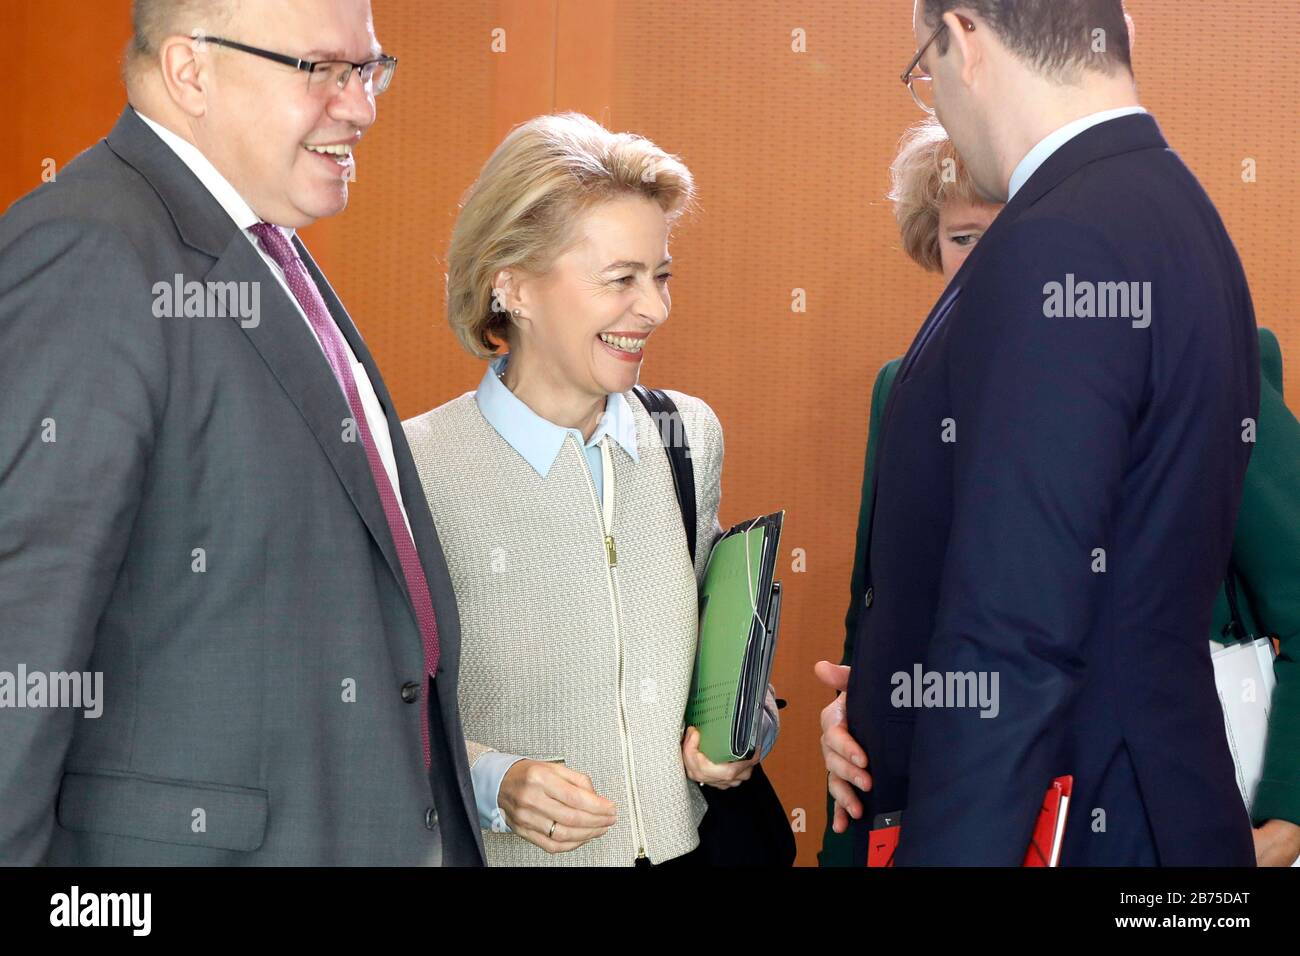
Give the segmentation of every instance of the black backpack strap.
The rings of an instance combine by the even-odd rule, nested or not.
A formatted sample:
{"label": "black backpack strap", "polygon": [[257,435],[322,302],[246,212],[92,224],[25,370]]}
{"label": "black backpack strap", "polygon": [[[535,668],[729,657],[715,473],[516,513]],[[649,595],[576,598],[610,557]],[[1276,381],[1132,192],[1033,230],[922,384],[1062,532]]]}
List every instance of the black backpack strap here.
{"label": "black backpack strap", "polygon": [[633,387],[633,391],[649,413],[668,456],[676,494],[682,516],[688,549],[693,567],[695,563],[697,529],[695,481],[686,431],[677,407],[663,390],[651,389],[639,384]]}
{"label": "black backpack strap", "polygon": [[[723,790],[708,786],[702,788],[708,807],[700,826],[699,863],[712,866],[793,866],[796,854],[795,838],[783,806],[761,764],[756,764],[744,786]],[[661,442],[667,452],[692,563],[695,564],[697,527],[694,472],[686,433],[679,411],[665,392],[638,385],[632,389],[657,426]]]}

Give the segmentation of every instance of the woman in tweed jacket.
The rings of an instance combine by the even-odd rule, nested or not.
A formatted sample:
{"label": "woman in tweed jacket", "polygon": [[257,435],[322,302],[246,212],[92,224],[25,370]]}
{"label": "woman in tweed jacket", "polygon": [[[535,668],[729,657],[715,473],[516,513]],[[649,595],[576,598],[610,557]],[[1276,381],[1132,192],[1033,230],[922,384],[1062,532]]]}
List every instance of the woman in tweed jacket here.
{"label": "woman in tweed jacket", "polygon": [[700,786],[737,787],[775,740],[776,709],[769,691],[761,752],[749,761],[713,765],[698,749],[698,732],[682,723],[697,645],[697,587],[717,534],[723,445],[720,423],[704,401],[674,392],[696,468],[699,549],[692,568],[669,465],[654,423],[632,393],[649,340],[669,315],[668,231],[693,198],[692,176],[681,162],[639,136],[611,133],[582,115],[541,116],[515,129],[493,154],[463,204],[448,254],[448,321],[470,353],[492,361],[478,389],[404,424],[448,562],[463,626],[459,699],[490,865],[644,865],[691,862],[706,804]]}

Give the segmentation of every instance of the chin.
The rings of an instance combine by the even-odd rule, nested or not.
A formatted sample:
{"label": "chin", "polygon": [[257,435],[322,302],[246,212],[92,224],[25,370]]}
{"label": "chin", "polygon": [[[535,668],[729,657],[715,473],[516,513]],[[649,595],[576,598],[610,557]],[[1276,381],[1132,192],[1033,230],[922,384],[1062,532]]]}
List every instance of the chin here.
{"label": "chin", "polygon": [[348,195],[346,189],[339,195],[323,197],[310,207],[313,219],[327,218],[343,212],[348,204]]}
{"label": "chin", "polygon": [[626,392],[637,384],[644,357],[640,358],[636,361],[627,361],[611,356],[597,340],[590,370],[591,380],[605,394]]}
{"label": "chin", "polygon": [[638,364],[621,373],[617,374],[604,376],[599,383],[606,393],[622,393],[629,390],[639,382],[640,365]]}
{"label": "chin", "polygon": [[341,184],[333,184],[323,187],[319,185],[303,190],[293,198],[293,205],[302,215],[313,221],[339,214],[346,209],[349,197],[346,183]]}

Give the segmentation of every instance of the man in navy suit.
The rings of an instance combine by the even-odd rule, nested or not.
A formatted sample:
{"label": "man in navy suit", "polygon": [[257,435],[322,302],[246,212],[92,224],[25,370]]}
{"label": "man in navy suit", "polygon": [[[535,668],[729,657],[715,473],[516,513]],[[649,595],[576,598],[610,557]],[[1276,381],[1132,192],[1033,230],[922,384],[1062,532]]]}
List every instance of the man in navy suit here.
{"label": "man in navy suit", "polygon": [[1250,823],[1237,789],[1206,642],[1216,590],[1223,581],[1258,407],[1258,360],[1253,308],[1243,268],[1214,206],[1137,101],[1123,0],[917,0],[913,24],[920,49],[910,85],[922,108],[933,106],[986,199],[1008,203],[928,317],[905,358],[884,411],[861,618],[845,698],[828,707],[823,741],[838,827],[852,817],[860,857],[875,815],[902,810],[899,865],[1020,865],[1044,795],[1055,776],[1073,775],[1074,793],[1060,861],[1064,865],[1253,865]]}

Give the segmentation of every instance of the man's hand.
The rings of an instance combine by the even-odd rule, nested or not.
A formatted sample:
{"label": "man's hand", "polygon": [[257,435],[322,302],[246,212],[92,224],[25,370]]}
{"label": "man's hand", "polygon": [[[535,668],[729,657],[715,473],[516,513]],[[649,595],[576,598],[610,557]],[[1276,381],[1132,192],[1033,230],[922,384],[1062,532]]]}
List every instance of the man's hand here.
{"label": "man's hand", "polygon": [[567,852],[605,834],[616,821],[616,804],[597,794],[588,776],[557,763],[524,759],[514,763],[506,773],[499,786],[498,803],[510,827],[515,833],[549,853]]}
{"label": "man's hand", "polygon": [[1291,867],[1300,856],[1300,826],[1287,820],[1271,819],[1253,831],[1257,862],[1257,866]]}
{"label": "man's hand", "polygon": [[759,761],[760,757],[758,753],[748,760],[715,764],[699,748],[700,732],[693,726],[687,728],[683,742],[682,756],[688,778],[698,783],[710,785],[720,789],[734,788],[750,778],[754,767]]}
{"label": "man's hand", "polygon": [[820,660],[815,666],[815,675],[827,686],[840,693],[821,713],[821,747],[828,774],[828,791],[835,801],[831,828],[837,833],[846,832],[850,818],[860,819],[863,808],[851,785],[863,791],[871,790],[872,783],[870,775],[866,770],[868,759],[865,752],[847,731],[844,704],[851,667]]}

